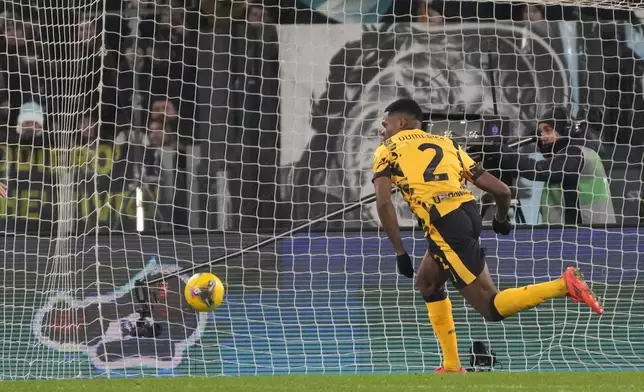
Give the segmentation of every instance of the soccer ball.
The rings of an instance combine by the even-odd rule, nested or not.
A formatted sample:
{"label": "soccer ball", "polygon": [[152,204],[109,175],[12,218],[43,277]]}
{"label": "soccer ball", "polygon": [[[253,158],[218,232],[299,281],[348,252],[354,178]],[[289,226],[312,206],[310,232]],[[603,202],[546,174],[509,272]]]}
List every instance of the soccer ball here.
{"label": "soccer ball", "polygon": [[208,312],[213,311],[220,306],[224,298],[225,288],[219,277],[211,273],[199,273],[192,276],[186,283],[184,294],[187,302],[191,307],[200,312]]}

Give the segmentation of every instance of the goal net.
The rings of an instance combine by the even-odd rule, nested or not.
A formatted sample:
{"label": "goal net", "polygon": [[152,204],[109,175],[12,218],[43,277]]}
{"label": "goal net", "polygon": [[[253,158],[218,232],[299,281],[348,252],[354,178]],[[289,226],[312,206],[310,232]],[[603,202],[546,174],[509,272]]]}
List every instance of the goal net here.
{"label": "goal net", "polygon": [[[496,139],[508,144],[537,134],[537,124],[553,106],[568,108],[571,117],[553,124],[569,144],[548,155],[535,143],[520,146],[519,154],[534,160],[579,158],[542,178],[486,159],[487,168],[511,186],[513,234],[500,238],[488,228],[495,210],[488,197],[473,188],[486,228],[481,236],[492,278],[500,289],[555,279],[568,265],[578,266],[603,300],[607,313],[601,317],[566,299],[551,301],[499,323],[487,322],[450,286],[461,360],[468,367],[470,347],[481,341],[496,353],[497,371],[544,371],[644,369],[644,284],[640,273],[644,88],[644,42],[639,1],[498,2],[448,1],[299,1],[286,5],[280,2],[77,2],[54,0],[31,6],[6,1],[0,25],[0,182],[8,185],[8,197],[0,200],[2,251],[0,305],[0,379],[117,377],[151,375],[241,375],[303,373],[426,372],[440,365],[441,355],[422,299],[411,280],[397,275],[395,255],[378,220],[372,199],[371,166],[384,108],[398,97],[414,97],[426,112],[425,130],[450,135],[466,149]],[[195,313],[183,299],[187,268],[203,265],[226,283],[225,303],[213,313]],[[427,247],[421,230],[398,194],[394,195],[405,244],[417,266]],[[143,308],[136,288],[139,280],[154,281],[149,291]],[[159,328],[154,336],[142,332],[141,318],[152,318]]]}

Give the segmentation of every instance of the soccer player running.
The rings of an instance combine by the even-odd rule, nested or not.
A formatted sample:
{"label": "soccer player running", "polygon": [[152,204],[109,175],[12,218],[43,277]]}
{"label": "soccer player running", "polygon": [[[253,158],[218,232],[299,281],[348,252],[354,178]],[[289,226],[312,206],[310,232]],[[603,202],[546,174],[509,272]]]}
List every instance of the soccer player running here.
{"label": "soccer player running", "polygon": [[517,313],[534,307],[549,299],[570,296],[574,302],[584,302],[599,315],[604,312],[599,300],[585,282],[580,272],[575,267],[568,267],[560,278],[552,281],[499,291],[492,280],[485,261],[485,253],[479,242],[482,222],[474,196],[464,185],[467,180],[480,189],[493,195],[497,206],[497,212],[491,225],[497,234],[508,235],[513,227],[507,218],[511,198],[509,188],[502,182],[484,170],[469,157],[460,146],[448,137],[430,134],[420,129],[423,116],[421,108],[414,100],[398,99],[387,107],[383,124],[383,143],[376,150],[373,162],[373,182],[375,186],[377,209],[381,223],[397,255],[398,272],[411,279],[414,275],[413,263],[402,243],[396,213],[391,198],[392,183],[397,186],[422,228],[429,245],[417,273],[416,286],[426,302],[430,322],[443,352],[443,362],[436,372],[465,372],[460,362],[451,303],[445,290],[445,283],[449,279],[473,308],[489,321],[500,321]]}

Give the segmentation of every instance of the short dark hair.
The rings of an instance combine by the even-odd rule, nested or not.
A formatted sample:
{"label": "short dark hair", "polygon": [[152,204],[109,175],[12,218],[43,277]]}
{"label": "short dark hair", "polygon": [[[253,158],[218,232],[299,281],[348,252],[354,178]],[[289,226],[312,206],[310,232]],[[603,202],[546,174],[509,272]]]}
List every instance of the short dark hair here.
{"label": "short dark hair", "polygon": [[404,113],[412,116],[416,119],[421,122],[424,120],[422,110],[416,101],[412,99],[408,98],[402,98],[395,101],[388,106],[385,110],[386,113]]}

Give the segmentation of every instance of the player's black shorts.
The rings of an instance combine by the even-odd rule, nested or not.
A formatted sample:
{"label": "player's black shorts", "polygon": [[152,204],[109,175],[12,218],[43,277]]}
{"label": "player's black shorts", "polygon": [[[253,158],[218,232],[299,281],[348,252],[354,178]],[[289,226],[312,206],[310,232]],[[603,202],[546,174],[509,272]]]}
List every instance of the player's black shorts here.
{"label": "player's black shorts", "polygon": [[473,282],[485,268],[485,257],[484,250],[480,245],[479,238],[482,228],[482,220],[475,201],[470,201],[462,204],[459,208],[436,220],[431,222],[429,236],[426,237],[429,244],[429,250],[442,265],[445,270],[449,270],[453,284],[456,288],[461,288]]}

